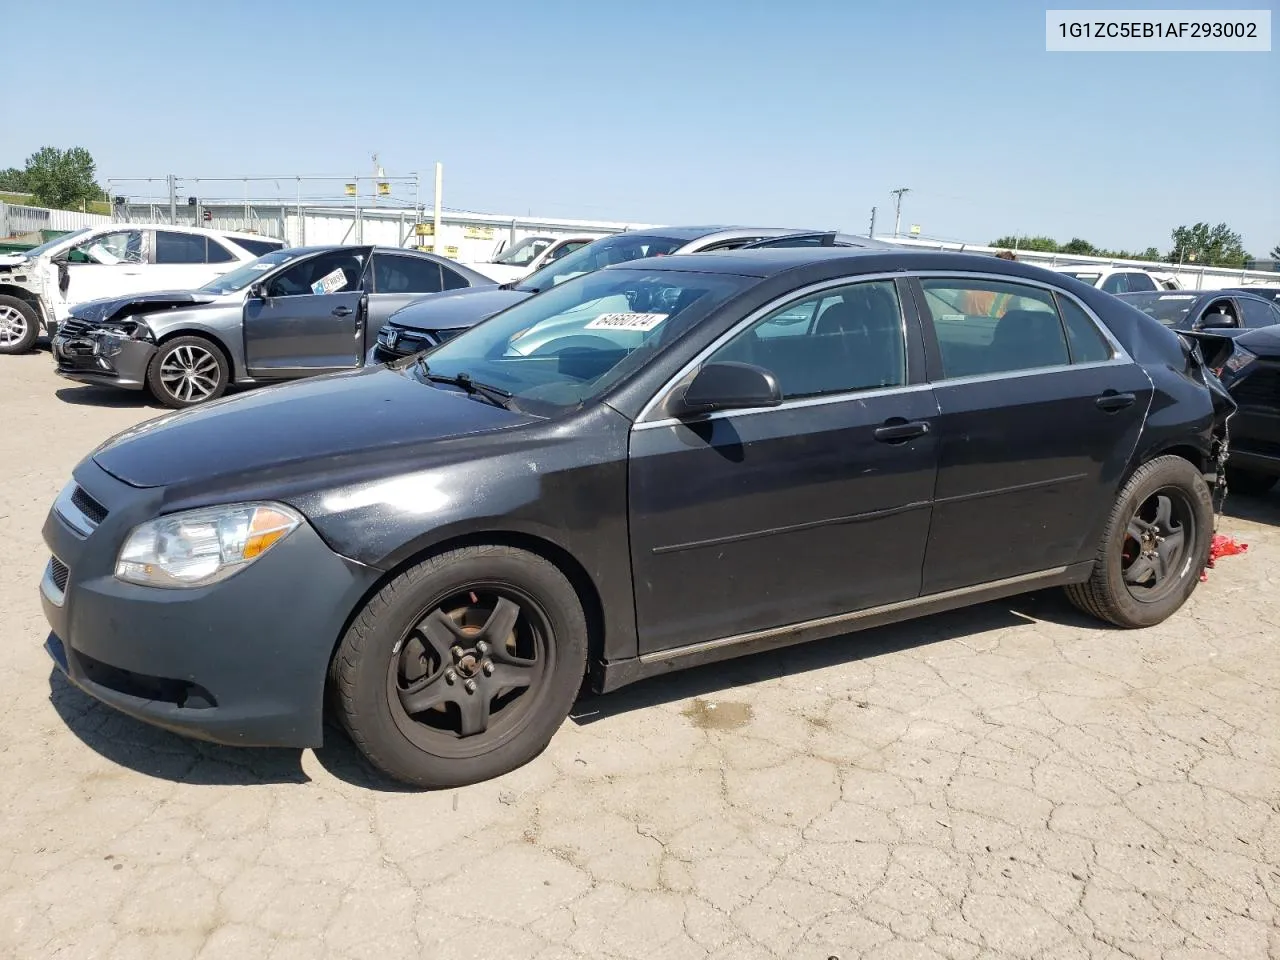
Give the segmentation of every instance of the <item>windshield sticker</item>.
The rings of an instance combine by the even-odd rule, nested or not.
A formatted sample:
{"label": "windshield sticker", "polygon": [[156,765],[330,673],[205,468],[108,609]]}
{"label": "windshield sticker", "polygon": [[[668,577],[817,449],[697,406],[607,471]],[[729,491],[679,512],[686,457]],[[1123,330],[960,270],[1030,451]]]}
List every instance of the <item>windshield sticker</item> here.
{"label": "windshield sticker", "polygon": [[667,318],[669,314],[661,313],[604,313],[587,323],[584,328],[588,330],[608,329],[647,332],[653,330]]}
{"label": "windshield sticker", "polygon": [[344,271],[340,268],[336,268],[311,285],[311,289],[314,294],[329,294],[340,290],[348,283]]}

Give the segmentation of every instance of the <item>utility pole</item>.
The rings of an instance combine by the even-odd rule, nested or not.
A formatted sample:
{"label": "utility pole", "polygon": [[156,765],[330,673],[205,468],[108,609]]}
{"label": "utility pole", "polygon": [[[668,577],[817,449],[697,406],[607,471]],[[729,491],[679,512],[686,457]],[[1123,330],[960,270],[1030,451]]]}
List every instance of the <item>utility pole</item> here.
{"label": "utility pole", "polygon": [[176,177],[172,174],[167,176],[167,182],[169,190],[170,220],[170,224],[176,224],[177,208]]}
{"label": "utility pole", "polygon": [[433,213],[433,237],[432,252],[438,255],[442,255],[441,236],[441,212],[443,167],[442,163],[436,162],[435,169]]}
{"label": "utility pole", "polygon": [[871,209],[869,230],[868,237],[874,237],[876,219],[877,207],[873,206]]}
{"label": "utility pole", "polygon": [[889,192],[895,197],[895,217],[894,238],[898,238],[900,231],[900,219],[902,199],[903,195],[910,191],[910,188],[898,188]]}

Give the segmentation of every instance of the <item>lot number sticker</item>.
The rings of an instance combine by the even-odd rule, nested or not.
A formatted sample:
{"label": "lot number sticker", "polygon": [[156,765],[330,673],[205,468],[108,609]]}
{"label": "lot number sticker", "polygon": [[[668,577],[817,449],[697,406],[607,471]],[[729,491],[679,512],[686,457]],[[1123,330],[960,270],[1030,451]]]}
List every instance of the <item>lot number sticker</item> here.
{"label": "lot number sticker", "polygon": [[337,291],[344,287],[347,282],[345,274],[341,268],[335,268],[334,270],[311,285],[312,293],[317,294],[329,294]]}
{"label": "lot number sticker", "polygon": [[667,318],[669,314],[661,313],[627,313],[609,313],[601,314],[585,325],[584,329],[591,330],[618,330],[647,332],[653,330]]}

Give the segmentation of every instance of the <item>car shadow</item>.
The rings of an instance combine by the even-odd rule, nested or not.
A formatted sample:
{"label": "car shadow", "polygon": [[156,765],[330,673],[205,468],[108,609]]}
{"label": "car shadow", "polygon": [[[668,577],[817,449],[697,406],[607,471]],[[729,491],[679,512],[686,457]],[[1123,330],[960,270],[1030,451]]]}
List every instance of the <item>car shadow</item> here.
{"label": "car shadow", "polygon": [[[743,685],[805,673],[946,640],[968,637],[999,629],[1043,621],[1091,629],[1107,628],[1069,605],[1058,589],[1035,593],[833,638],[761,653],[652,678],[607,695],[582,694],[569,716],[573,723],[583,725],[669,702],[721,692]],[[55,667],[49,676],[50,702],[70,731],[84,744],[111,762],[148,776],[175,782],[206,785],[303,784],[311,781],[303,766],[302,749],[234,747],[198,741],[147,725],[104,705],[79,690]],[[337,724],[326,723],[324,746],[314,751],[317,762],[332,776],[358,788],[382,792],[421,792],[416,788],[398,783],[371,766]]]}
{"label": "car shadow", "polygon": [[816,641],[803,643],[653,677],[606,695],[587,694],[580,698],[570,716],[575,724],[586,725],[635,710],[690,698],[715,694],[741,686],[806,673],[947,640],[961,639],[1000,629],[1043,621],[1090,630],[1115,629],[1075,609],[1059,589],[1051,589]]}
{"label": "car shadow", "polygon": [[[195,740],[148,725],[98,702],[71,684],[59,669],[51,669],[49,701],[66,725],[79,740],[108,761],[150,777],[195,785],[305,784],[312,780],[303,767],[303,750],[295,748],[232,747]],[[339,726],[326,724],[323,746],[313,752],[321,767],[339,779],[360,788],[384,792],[415,792],[415,788],[398,783],[370,766]]]}
{"label": "car shadow", "polygon": [[1224,514],[1229,517],[1270,525],[1280,524],[1280,488],[1262,495],[1228,494],[1223,507]]}
{"label": "car shadow", "polygon": [[127,390],[90,385],[62,387],[55,391],[55,397],[68,404],[120,408],[139,408],[162,409],[161,405],[154,401],[146,391]]}

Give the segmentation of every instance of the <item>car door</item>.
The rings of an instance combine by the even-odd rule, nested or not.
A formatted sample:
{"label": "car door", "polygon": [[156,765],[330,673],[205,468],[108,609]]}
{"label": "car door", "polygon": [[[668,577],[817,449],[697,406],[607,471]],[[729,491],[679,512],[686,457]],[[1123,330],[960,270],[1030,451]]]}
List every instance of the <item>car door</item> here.
{"label": "car door", "polygon": [[937,406],[923,377],[918,335],[901,310],[903,288],[888,278],[830,283],[793,293],[754,315],[712,347],[675,382],[675,390],[704,362],[751,362],[775,375],[784,399],[777,407],[723,412],[685,422],[644,414],[633,430],[630,450],[629,505],[637,623],[641,653],[704,643],[913,598],[918,595],[935,479],[937,448],[930,425]]}
{"label": "car door", "polygon": [[938,479],[922,584],[924,595],[1055,569],[1089,556],[1092,545],[1084,542],[1111,504],[1140,432],[1153,393],[1149,379],[1074,296],[1045,284],[969,275],[921,275],[913,284],[923,323],[937,402]]}
{"label": "car door", "polygon": [[69,307],[87,301],[155,290],[148,266],[143,230],[127,227],[96,234],[72,247],[64,256],[58,258],[57,277],[60,299],[55,308],[62,318]]}
{"label": "car door", "polygon": [[364,277],[369,258],[368,247],[344,247],[288,263],[261,283],[265,297],[251,292],[245,303],[243,324],[246,364],[250,376],[257,378],[292,377],[360,366],[364,356],[362,331],[365,307]]}
{"label": "car door", "polygon": [[372,255],[372,288],[369,296],[368,319],[363,332],[366,354],[373,347],[387,318],[398,309],[426,295],[440,292],[444,289],[442,269],[439,263],[426,257],[375,250]]}

